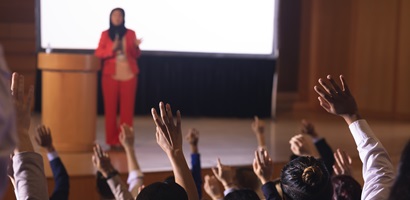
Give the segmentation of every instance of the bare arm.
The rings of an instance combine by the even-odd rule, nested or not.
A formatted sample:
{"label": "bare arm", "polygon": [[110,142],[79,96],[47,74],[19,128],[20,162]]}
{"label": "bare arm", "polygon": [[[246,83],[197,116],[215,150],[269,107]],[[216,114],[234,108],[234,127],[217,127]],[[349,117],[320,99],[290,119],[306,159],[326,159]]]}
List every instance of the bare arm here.
{"label": "bare arm", "polygon": [[128,169],[129,175],[127,183],[129,184],[129,190],[132,194],[132,195],[136,197],[138,193],[138,188],[140,188],[143,184],[143,176],[144,176],[141,170],[135,153],[134,146],[134,142],[135,136],[132,128],[125,124],[121,126],[121,131],[119,137],[121,143],[125,150],[127,159]]}
{"label": "bare arm", "polygon": [[160,107],[161,119],[158,115],[155,109],[152,107],[152,113],[153,119],[156,125],[156,134],[157,142],[167,155],[171,163],[173,170],[175,178],[175,182],[180,185],[186,190],[189,200],[199,200],[198,194],[196,190],[194,181],[185,159],[182,148],[182,142],[181,119],[181,115],[179,111],[177,111],[177,122],[175,125],[171,108],[169,104],[165,106],[163,102],[160,102],[159,107]]}
{"label": "bare arm", "polygon": [[256,116],[254,117],[254,121],[251,125],[252,130],[255,135],[257,140],[258,146],[259,149],[266,148],[265,136],[264,134],[265,126],[264,122],[259,119],[258,116]]}

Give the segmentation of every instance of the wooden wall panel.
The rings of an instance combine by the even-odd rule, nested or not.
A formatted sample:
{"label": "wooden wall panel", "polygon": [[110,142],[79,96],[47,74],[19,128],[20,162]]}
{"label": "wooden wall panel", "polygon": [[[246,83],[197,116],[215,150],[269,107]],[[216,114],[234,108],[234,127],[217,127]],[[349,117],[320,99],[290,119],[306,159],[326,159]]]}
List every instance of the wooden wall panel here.
{"label": "wooden wall panel", "polygon": [[299,94],[301,101],[294,107],[299,108],[318,109],[317,96],[311,89],[317,82],[317,77],[323,77],[327,74],[344,74],[354,95],[361,109],[366,116],[371,115],[376,117],[403,118],[410,119],[410,94],[407,89],[410,84],[410,59],[409,55],[410,51],[410,2],[402,0],[385,1],[381,0],[335,1],[316,0],[312,1],[303,1],[301,10],[302,14],[301,31],[300,35],[301,39],[299,74]]}
{"label": "wooden wall panel", "polygon": [[304,1],[302,11],[302,22],[300,58],[299,89],[302,99],[306,101],[308,107],[313,108],[318,108],[317,97],[313,90],[313,86],[316,85],[319,77],[324,77],[328,74],[337,76],[339,74],[347,74],[350,63],[349,59],[351,46],[350,42],[352,25],[350,22],[352,15],[351,1],[341,0],[328,1],[324,0],[318,0],[314,1]]}
{"label": "wooden wall panel", "polygon": [[394,102],[394,88],[396,49],[397,24],[398,1],[370,0],[361,0],[355,2],[357,9],[357,14],[355,32],[356,36],[353,49],[354,53],[354,63],[350,66],[355,77],[355,84],[351,86],[361,110],[370,111],[373,113],[388,113],[392,111]]}
{"label": "wooden wall panel", "polygon": [[410,1],[406,0],[401,0],[399,5],[400,9],[399,28],[400,32],[398,38],[398,53],[397,58],[398,62],[397,77],[396,85],[397,84],[395,111],[402,117],[405,117],[406,119],[410,119],[410,65]]}
{"label": "wooden wall panel", "polygon": [[35,38],[35,27],[34,23],[0,23],[0,38],[7,39],[27,39],[34,40]]}
{"label": "wooden wall panel", "polygon": [[13,0],[1,0],[0,3],[0,21],[1,23],[5,22],[10,23],[33,23],[34,25],[35,4],[35,0],[23,0],[19,1]]}

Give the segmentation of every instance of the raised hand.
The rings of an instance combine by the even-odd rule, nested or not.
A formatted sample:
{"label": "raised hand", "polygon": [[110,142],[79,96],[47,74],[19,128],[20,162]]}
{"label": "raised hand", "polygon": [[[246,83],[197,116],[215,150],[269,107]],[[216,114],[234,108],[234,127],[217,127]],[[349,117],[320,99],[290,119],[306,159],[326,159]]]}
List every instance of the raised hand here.
{"label": "raised hand", "polygon": [[333,168],[336,175],[347,175],[351,176],[352,174],[352,160],[350,156],[343,150],[339,149],[336,149],[338,150],[334,153],[334,157],[336,161],[335,165],[333,165]]}
{"label": "raised hand", "polygon": [[235,186],[234,184],[234,180],[235,172],[233,168],[222,164],[219,158],[218,157],[217,164],[217,168],[212,168],[212,171],[215,177],[221,182],[225,189],[231,188]]}
{"label": "raised hand", "polygon": [[259,120],[258,116],[254,116],[254,120],[251,125],[251,128],[256,137],[258,144],[258,148],[261,149],[262,149],[266,147],[265,140],[264,136],[265,124],[263,121]]}
{"label": "raised hand", "polygon": [[95,168],[102,173],[103,176],[106,177],[112,172],[115,171],[114,167],[112,166],[110,158],[108,154],[102,150],[102,149],[100,145],[96,144],[93,149],[94,153],[92,157],[92,161]]}
{"label": "raised hand", "polygon": [[217,178],[215,176],[211,176],[207,175],[204,178],[205,182],[204,183],[204,189],[205,191],[212,199],[213,200],[223,199],[223,193],[219,185]]}
{"label": "raised hand", "polygon": [[48,152],[52,152],[56,150],[55,149],[53,145],[52,140],[51,132],[49,128],[44,126],[45,125],[39,125],[37,128],[37,134],[35,138],[36,141],[38,145],[46,149],[47,149]]}
{"label": "raised hand", "polygon": [[120,126],[121,131],[119,135],[119,138],[120,142],[124,148],[125,149],[133,149],[134,145],[134,141],[135,137],[133,130],[134,129],[126,124],[124,124]]}
{"label": "raised hand", "polygon": [[305,119],[302,119],[301,124],[302,124],[301,133],[309,135],[314,138],[317,138],[318,136],[312,123],[311,123]]}
{"label": "raised hand", "polygon": [[290,142],[289,140],[290,146],[290,148],[293,153],[294,154],[298,156],[312,156],[319,159],[320,155],[316,148],[311,139],[305,137],[309,137],[302,134],[298,134],[291,138]]}
{"label": "raised hand", "polygon": [[342,86],[342,90],[330,75],[327,75],[327,82],[321,78],[318,81],[321,87],[315,86],[314,89],[318,94],[319,96],[318,98],[321,106],[328,112],[335,115],[338,115],[344,118],[349,125],[352,120],[360,119],[358,112],[358,108],[356,102],[354,98],[350,92],[349,88],[343,76],[341,75],[339,76]]}
{"label": "raised hand", "polygon": [[143,39],[141,38],[138,39],[138,37],[135,41],[135,45],[138,47],[143,41]]}
{"label": "raised hand", "polygon": [[265,123],[263,121],[259,120],[258,116],[254,116],[254,120],[252,124],[251,125],[252,131],[256,134],[263,134],[264,132],[265,127]]}
{"label": "raised hand", "polygon": [[12,80],[11,89],[11,93],[14,100],[14,104],[16,109],[17,121],[17,128],[20,129],[28,130],[30,126],[31,108],[32,101],[34,96],[34,87],[32,86],[30,87],[29,92],[26,97],[24,90],[25,90],[24,85],[24,76],[17,73],[13,73]]}
{"label": "raised hand", "polygon": [[198,153],[198,147],[199,135],[199,131],[197,129],[193,128],[191,128],[190,130],[189,128],[187,135],[186,134],[186,139],[189,143],[190,144],[192,153]]}
{"label": "raised hand", "polygon": [[152,108],[151,111],[153,119],[156,125],[156,137],[158,145],[162,148],[167,155],[170,161],[173,168],[173,172],[175,177],[175,182],[183,187],[187,193],[189,200],[198,200],[198,193],[195,184],[194,180],[186,162],[183,152],[182,145],[181,117],[180,110],[177,111],[177,121],[175,125],[172,113],[171,107],[168,103],[166,107],[162,101],[159,105],[160,109],[160,113],[161,117],[159,117],[155,108]]}
{"label": "raised hand", "polygon": [[181,115],[179,109],[177,112],[177,121],[175,125],[174,121],[171,108],[171,107],[168,103],[165,107],[163,102],[160,102],[159,106],[160,108],[160,112],[161,118],[159,117],[155,108],[152,108],[151,113],[152,113],[153,119],[156,125],[156,136],[158,145],[168,154],[182,153],[182,142],[181,119]]}
{"label": "raised hand", "polygon": [[32,85],[29,90],[29,93],[25,97],[24,86],[24,76],[20,75],[17,73],[13,73],[12,80],[11,89],[11,93],[14,101],[14,105],[16,110],[16,116],[17,122],[16,120],[18,142],[15,151],[15,153],[26,151],[34,151],[28,132],[29,130],[31,118],[31,105],[34,94],[34,88]]}
{"label": "raised hand", "polygon": [[253,168],[254,172],[258,177],[260,181],[264,184],[272,179],[274,167],[273,169],[273,162],[272,160],[265,149],[262,149],[260,150],[255,151],[255,157],[253,163]]}

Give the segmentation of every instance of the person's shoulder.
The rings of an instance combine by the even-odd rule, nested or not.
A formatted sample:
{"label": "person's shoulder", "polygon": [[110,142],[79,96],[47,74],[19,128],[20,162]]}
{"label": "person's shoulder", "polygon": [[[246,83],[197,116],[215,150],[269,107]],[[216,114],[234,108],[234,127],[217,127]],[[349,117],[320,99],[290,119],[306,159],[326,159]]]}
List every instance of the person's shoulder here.
{"label": "person's shoulder", "polygon": [[102,30],[102,35],[108,35],[109,34],[109,30],[108,29],[103,31]]}

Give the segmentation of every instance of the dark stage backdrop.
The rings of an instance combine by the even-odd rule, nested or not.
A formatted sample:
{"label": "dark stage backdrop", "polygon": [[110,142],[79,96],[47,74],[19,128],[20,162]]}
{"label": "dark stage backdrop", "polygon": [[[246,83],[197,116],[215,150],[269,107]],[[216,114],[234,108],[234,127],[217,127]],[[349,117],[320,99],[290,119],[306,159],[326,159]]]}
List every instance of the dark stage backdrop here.
{"label": "dark stage backdrop", "polygon": [[[195,57],[156,56],[143,56],[139,59],[140,75],[139,73],[138,87],[135,110],[136,115],[145,115],[150,114],[151,107],[158,107],[158,102],[163,101],[172,105],[173,110],[180,109],[183,116],[237,117],[252,117],[256,115],[263,117],[269,117],[271,110],[273,76],[276,64],[275,60],[257,59]],[[38,72],[36,88],[36,110],[41,112],[41,77],[41,73]],[[104,114],[103,103],[100,80],[101,74],[99,72],[98,105],[98,114]]]}

